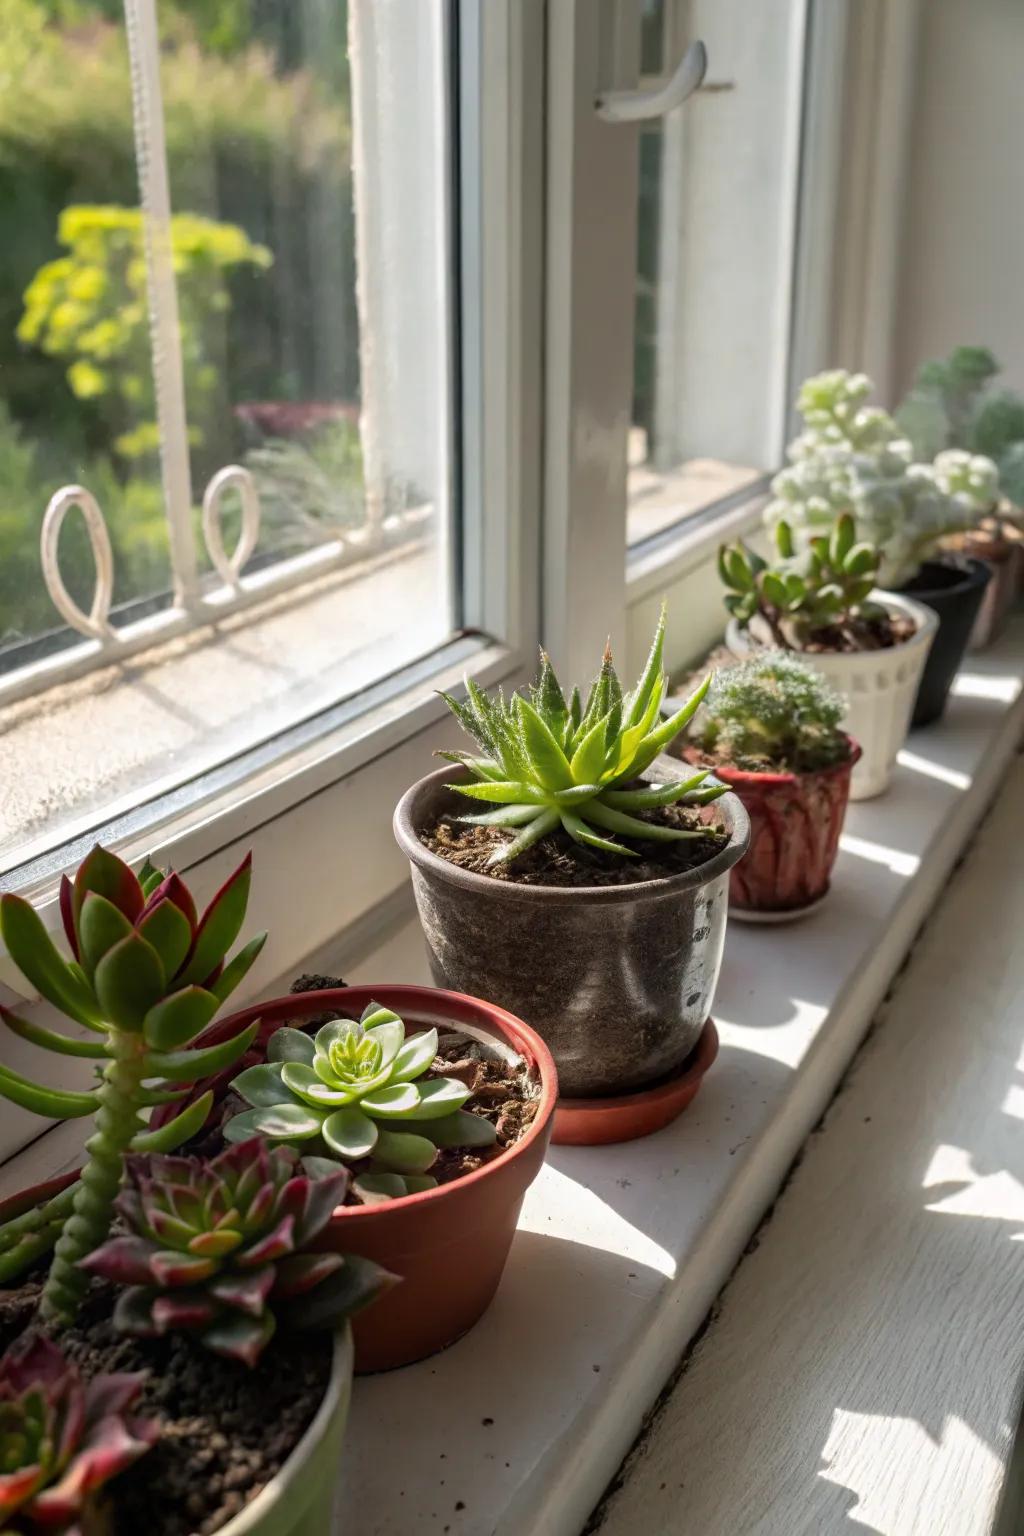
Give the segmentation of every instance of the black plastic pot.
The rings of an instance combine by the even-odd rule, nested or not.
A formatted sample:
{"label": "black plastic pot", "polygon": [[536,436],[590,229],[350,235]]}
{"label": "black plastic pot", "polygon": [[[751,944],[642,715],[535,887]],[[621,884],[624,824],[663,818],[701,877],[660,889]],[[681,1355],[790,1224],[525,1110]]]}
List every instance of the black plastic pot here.
{"label": "black plastic pot", "polygon": [[[708,820],[723,822],[730,836],[720,852],[695,870],[635,883],[593,887],[553,887],[499,880],[452,865],[423,844],[420,835],[443,813],[464,809],[464,802],[444,785],[467,776],[464,769],[441,768],[412,786],[398,805],[394,823],[397,840],[411,861],[413,885],[434,979],[441,986],[494,1002],[532,1025],[549,1046],[556,1063],[563,1098],[594,1098],[642,1089],[679,1071],[696,1046],[706,1023],[719,972],[725,934],[730,868],[744,855],[749,839],[749,819],[740,801],[730,793],[706,808]],[[645,776],[657,781],[678,779],[686,770],[677,760],[660,757]]]}
{"label": "black plastic pot", "polygon": [[899,590],[933,609],[938,616],[939,625],[923,671],[911,721],[913,728],[937,721],[943,714],[951,684],[963,658],[992,573],[991,567],[978,559],[951,559],[925,562],[913,580]]}

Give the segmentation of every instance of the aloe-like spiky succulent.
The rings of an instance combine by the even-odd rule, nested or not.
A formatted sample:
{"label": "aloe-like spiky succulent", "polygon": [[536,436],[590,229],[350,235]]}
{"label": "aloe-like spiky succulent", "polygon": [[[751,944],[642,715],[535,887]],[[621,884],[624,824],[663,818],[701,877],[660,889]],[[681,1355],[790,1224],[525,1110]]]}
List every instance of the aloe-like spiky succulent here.
{"label": "aloe-like spiky succulent", "polygon": [[20,1338],[0,1359],[0,1528],[5,1536],[21,1536],[27,1532],[61,1531],[67,1536],[82,1536],[78,1522],[96,1490],[141,1456],[159,1438],[157,1422],[126,1416],[141,1391],[144,1374],[100,1375],[85,1383],[76,1368],[47,1337],[33,1332]]}
{"label": "aloe-like spiky succulent", "polygon": [[0,1231],[0,1276],[8,1278],[37,1256],[58,1218],[62,1224],[41,1301],[42,1317],[58,1323],[72,1319],[88,1283],[77,1262],[106,1237],[127,1151],[172,1151],[202,1126],[213,1100],[210,1094],[199,1097],[158,1130],[145,1130],[141,1116],[144,1108],[179,1098],[179,1090],[153,1086],[155,1081],[187,1084],[230,1065],[242,1055],[256,1034],[255,1023],[223,1043],[203,1047],[192,1044],[255,960],[266,935],[251,940],[225,965],[225,955],[242,927],[250,883],[250,859],[246,858],[199,917],[191,891],[175,873],[164,875],[147,862],[139,875],[112,853],[97,845],[79,868],[73,884],[64,877],[59,903],[73,960],[62,958],[30,903],[10,893],[0,898],[0,928],[12,958],[40,994],[93,1035],[92,1039],[77,1039],[22,1019],[0,1006],[0,1017],[10,1030],[46,1051],[96,1061],[100,1083],[86,1093],[50,1088],[0,1066],[0,1096],[45,1117],[60,1119],[95,1115],[95,1131],[86,1144],[88,1157],[76,1191],[19,1218],[18,1225]]}
{"label": "aloe-like spiky succulent", "polygon": [[130,1335],[149,1337],[180,1331],[194,1334],[205,1348],[254,1366],[279,1325],[294,1329],[333,1329],[396,1279],[369,1260],[328,1252],[313,1252],[312,1246],[345,1196],[349,1175],[335,1163],[313,1158],[301,1160],[291,1147],[271,1147],[256,1137],[231,1147],[212,1160],[166,1156],[130,1157],[117,1206],[129,1232],[112,1238],[82,1261],[84,1269],[125,1287],[113,1311],[115,1327]]}
{"label": "aloe-like spiky succulent", "polygon": [[775,527],[776,559],[770,564],[741,542],[719,548],[718,571],[726,590],[725,605],[742,626],[759,615],[780,649],[798,649],[817,630],[879,615],[885,611],[869,601],[880,559],[876,548],[865,542],[856,542],[854,518],[846,512],[837,519],[829,534],[814,536],[802,553],[798,553],[789,524],[781,520]]}
{"label": "aloe-like spiky succulent", "polygon": [[661,721],[660,708],[667,680],[663,668],[665,613],[663,609],[644,670],[634,690],[624,695],[608,649],[584,705],[577,687],[567,702],[547,655],[542,651],[539,677],[529,697],[516,693],[507,703],[500,692],[490,697],[467,679],[467,701],[443,695],[457,720],[482,749],[483,755],[449,751],[438,754],[467,768],[475,781],[449,786],[463,796],[495,804],[499,809],[458,818],[465,823],[518,829],[517,835],[490,855],[489,865],[513,860],[561,826],[575,842],[621,856],[638,856],[633,848],[604,834],[611,833],[627,838],[666,842],[705,834],[642,820],[632,813],[680,804],[705,804],[726,791],[720,786],[701,789],[707,774],[660,786],[637,783],[659,754],[680,734],[699,706],[710,682],[708,677],[684,706],[668,720]]}
{"label": "aloe-like spiky succulent", "polygon": [[352,1163],[372,1159],[355,1179],[354,1190],[366,1204],[435,1187],[436,1179],[428,1173],[440,1147],[486,1147],[494,1144],[497,1132],[489,1120],[462,1110],[472,1091],[458,1079],[446,1076],[423,1079],[438,1050],[438,1033],[434,1028],[406,1036],[404,1023],[395,1012],[371,1002],[359,1022],[343,1019],[328,1021],[313,1036],[288,1026],[276,1031],[268,1043],[268,1063],[246,1068],[231,1085],[252,1107],[225,1123],[225,1139],[235,1142],[255,1134],[277,1143],[294,1143]]}

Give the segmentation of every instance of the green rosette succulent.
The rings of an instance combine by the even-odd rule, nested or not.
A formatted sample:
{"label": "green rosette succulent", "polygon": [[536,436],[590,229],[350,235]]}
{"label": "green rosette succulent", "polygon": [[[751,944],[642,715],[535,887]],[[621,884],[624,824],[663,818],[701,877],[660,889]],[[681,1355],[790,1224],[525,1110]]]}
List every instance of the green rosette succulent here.
{"label": "green rosette succulent", "polygon": [[973,456],[984,456],[995,462],[1000,492],[1018,507],[1024,506],[1024,397],[1010,389],[993,387],[1001,366],[987,348],[964,346],[955,348],[946,359],[925,362],[919,369],[913,385],[895,413],[900,429],[911,441],[918,460],[934,460],[946,449],[964,450]]}
{"label": "green rosette succulent", "polygon": [[348,1174],[336,1164],[315,1158],[300,1159],[290,1147],[270,1147],[258,1137],[229,1148],[213,1160],[165,1156],[128,1159],[125,1185],[116,1203],[128,1233],[113,1237],[87,1257],[82,1267],[123,1287],[112,1318],[118,1331],[134,1336],[154,1337],[177,1332],[188,1333],[213,1352],[254,1367],[278,1327],[333,1330],[397,1279],[370,1261],[341,1253],[316,1251],[316,1243],[346,1193]]}
{"label": "green rosette succulent", "polygon": [[449,785],[462,796],[495,805],[498,809],[458,818],[468,824],[518,829],[516,835],[490,855],[489,865],[513,861],[542,838],[561,827],[577,843],[623,857],[638,857],[637,850],[606,835],[651,841],[672,841],[708,835],[706,828],[699,832],[639,819],[634,812],[684,804],[706,804],[726,791],[720,786],[703,787],[706,773],[668,784],[650,785],[638,782],[657,757],[678,737],[698,708],[710,684],[709,676],[677,713],[662,721],[661,706],[667,681],[662,667],[666,613],[663,608],[644,671],[634,689],[624,695],[608,649],[584,705],[577,687],[567,701],[547,655],[541,651],[541,670],[529,697],[516,693],[507,703],[501,693],[489,697],[469,679],[465,703],[443,694],[456,719],[482,749],[482,755],[445,751],[438,755],[465,766],[475,782]]}
{"label": "green rosette succulent", "polygon": [[472,1090],[453,1076],[424,1077],[439,1049],[436,1028],[407,1036],[403,1021],[392,1011],[371,1002],[359,1022],[343,1019],[328,1021],[313,1036],[286,1025],[268,1041],[268,1062],[245,1069],[230,1086],[252,1106],[226,1122],[223,1135],[231,1143],[256,1135],[275,1143],[294,1144],[353,1164],[370,1160],[354,1181],[355,1192],[366,1204],[435,1187],[430,1171],[440,1147],[487,1147],[495,1143],[496,1131],[490,1121],[463,1110]]}
{"label": "green rosette succulent", "polygon": [[249,857],[234,871],[200,917],[192,893],[176,873],[165,874],[147,863],[138,875],[117,856],[97,845],[81,865],[73,883],[65,877],[60,890],[60,908],[72,959],[62,957],[31,904],[10,893],[0,898],[0,929],[12,958],[35,989],[90,1036],[85,1039],[43,1027],[0,1007],[0,1019],[11,1031],[44,1051],[96,1062],[98,1086],[83,1092],[51,1088],[0,1065],[0,1097],[49,1119],[95,1116],[95,1129],[86,1143],[87,1159],[78,1184],[0,1228],[0,1280],[13,1278],[57,1241],[40,1304],[44,1319],[61,1324],[73,1318],[88,1282],[78,1262],[105,1238],[128,1151],[171,1151],[202,1127],[212,1103],[212,1093],[200,1096],[157,1130],[144,1127],[143,1110],[188,1095],[166,1084],[187,1084],[230,1067],[250,1046],[257,1024],[214,1046],[193,1044],[259,954],[266,935],[254,939],[225,961],[244,920],[251,875]]}
{"label": "green rosette succulent", "polygon": [[82,1536],[81,1519],[99,1488],[147,1451],[159,1436],[158,1423],[128,1415],[141,1390],[144,1374],[107,1374],[83,1381],[76,1366],[45,1336],[32,1332],[19,1339],[0,1360],[0,1536],[18,1536],[59,1530],[67,1536]]}

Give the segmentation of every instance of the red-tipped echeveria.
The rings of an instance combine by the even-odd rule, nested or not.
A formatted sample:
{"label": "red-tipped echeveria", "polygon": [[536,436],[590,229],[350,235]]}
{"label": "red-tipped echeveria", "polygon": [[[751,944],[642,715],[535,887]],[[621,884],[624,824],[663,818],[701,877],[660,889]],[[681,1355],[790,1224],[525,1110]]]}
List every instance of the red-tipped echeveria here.
{"label": "red-tipped echeveria", "polygon": [[296,1151],[252,1139],[230,1147],[213,1160],[163,1156],[128,1158],[125,1185],[116,1203],[129,1232],[112,1238],[83,1261],[83,1268],[127,1288],[115,1304],[114,1325],[126,1333],[148,1337],[179,1331],[195,1334],[206,1348],[253,1366],[278,1326],[308,1329],[335,1327],[395,1279],[369,1260],[311,1249],[347,1190],[348,1174],[335,1163],[311,1157],[300,1162]]}
{"label": "red-tipped echeveria", "polygon": [[[256,1035],[255,1023],[217,1046],[192,1045],[257,957],[266,935],[253,939],[224,963],[244,920],[251,875],[248,856],[199,916],[191,892],[178,875],[161,873],[147,861],[138,875],[116,855],[97,845],[81,865],[73,883],[65,877],[60,890],[60,910],[73,959],[63,959],[31,904],[11,893],[0,898],[0,929],[10,954],[33,987],[94,1038],[74,1038],[20,1018],[0,1006],[0,1019],[16,1034],[47,1051],[96,1060],[99,1083],[87,1093],[49,1088],[0,1066],[0,1096],[50,1119],[95,1115],[95,1131],[86,1143],[88,1158],[68,1214],[61,1205],[62,1226],[41,1301],[42,1317],[59,1324],[73,1318],[88,1281],[77,1262],[106,1237],[127,1151],[171,1151],[202,1126],[212,1100],[208,1094],[188,1104],[177,1117],[154,1131],[144,1129],[142,1110],[180,1095],[154,1083],[191,1083],[236,1062]],[[15,1233],[0,1229],[0,1278],[8,1278],[37,1256],[56,1219],[52,1208],[40,1211],[34,1229],[26,1216]]]}
{"label": "red-tipped echeveria", "polygon": [[406,1036],[404,1023],[395,1012],[371,1002],[358,1022],[342,1018],[325,1023],[314,1035],[285,1026],[269,1038],[267,1063],[250,1067],[236,1076],[231,1087],[252,1106],[227,1122],[223,1132],[230,1143],[256,1134],[276,1144],[293,1144],[347,1162],[371,1161],[355,1177],[354,1191],[365,1204],[427,1190],[438,1182],[429,1172],[440,1147],[492,1146],[497,1136],[491,1122],[462,1109],[472,1091],[455,1077],[424,1077],[439,1049],[436,1028]]}
{"label": "red-tipped echeveria", "polygon": [[79,1530],[78,1521],[94,1492],[144,1453],[155,1442],[159,1431],[156,1422],[126,1416],[141,1391],[142,1374],[101,1375],[85,1382],[75,1367],[47,1337],[33,1332],[20,1338],[0,1360],[0,1531],[6,1536],[24,1532],[60,1531],[72,1536]]}

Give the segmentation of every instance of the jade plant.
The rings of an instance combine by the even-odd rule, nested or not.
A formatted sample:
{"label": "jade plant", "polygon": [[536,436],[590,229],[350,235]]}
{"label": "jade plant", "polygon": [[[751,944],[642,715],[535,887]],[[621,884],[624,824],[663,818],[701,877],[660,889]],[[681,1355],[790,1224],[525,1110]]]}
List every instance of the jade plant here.
{"label": "jade plant", "polygon": [[68,1536],[81,1536],[80,1520],[98,1489],[148,1450],[158,1437],[157,1423],[127,1415],[141,1392],[143,1373],[99,1375],[85,1383],[76,1367],[45,1335],[33,1332],[23,1335],[0,1359],[0,1533],[4,1536],[28,1536],[29,1532],[59,1531]]}
{"label": "jade plant", "polygon": [[127,1335],[149,1337],[185,1331],[214,1353],[254,1366],[279,1325],[293,1329],[332,1329],[396,1278],[366,1259],[314,1250],[314,1244],[345,1195],[349,1176],[338,1164],[315,1158],[300,1159],[291,1147],[271,1147],[256,1137],[231,1147],[212,1160],[165,1156],[129,1157],[117,1209],[128,1231],[114,1236],[83,1259],[83,1269],[124,1287],[113,1312],[114,1327]]}
{"label": "jade plant", "polygon": [[870,600],[880,562],[877,550],[866,541],[857,542],[853,516],[848,512],[838,516],[828,534],[814,535],[802,550],[798,550],[789,523],[778,521],[774,530],[775,552],[770,562],[740,542],[719,548],[718,571],[726,591],[725,604],[731,614],[744,628],[758,618],[775,646],[783,650],[804,649],[819,631],[849,628],[884,615],[885,609]]}
{"label": "jade plant", "polygon": [[983,455],[996,463],[999,490],[1018,507],[1024,506],[1024,399],[1015,391],[993,387],[1001,366],[986,347],[963,346],[955,348],[946,359],[926,362],[919,369],[913,385],[894,415],[898,425],[912,444],[918,459],[934,460],[946,449],[960,449],[975,457]]}
{"label": "jade plant", "polygon": [[348,1163],[368,1163],[357,1172],[353,1190],[366,1204],[435,1187],[436,1181],[429,1171],[442,1147],[492,1146],[497,1136],[492,1122],[462,1109],[472,1091],[458,1079],[444,1075],[425,1078],[439,1048],[436,1028],[406,1036],[404,1023],[394,1012],[371,1002],[358,1022],[341,1018],[324,1024],[314,1035],[287,1026],[276,1031],[268,1041],[267,1063],[249,1067],[233,1080],[231,1088],[252,1106],[224,1123],[224,1137],[231,1143],[256,1135],[275,1143],[296,1144]]}
{"label": "jade plant", "polygon": [[146,1130],[141,1113],[149,1106],[171,1102],[188,1092],[165,1084],[190,1084],[237,1061],[255,1036],[257,1024],[214,1046],[192,1044],[257,957],[266,935],[255,938],[224,963],[244,919],[250,882],[250,860],[247,856],[199,917],[193,895],[176,873],[163,874],[147,862],[139,873],[98,845],[80,866],[73,884],[64,877],[59,903],[72,960],[63,959],[30,903],[10,893],[0,898],[0,929],[11,956],[34,988],[91,1036],[84,1039],[45,1028],[0,1008],[4,1025],[43,1051],[95,1061],[99,1083],[85,1092],[47,1087],[0,1066],[0,1097],[54,1120],[93,1115],[96,1127],[86,1143],[87,1158],[78,1184],[0,1230],[0,1277],[8,1278],[40,1253],[58,1224],[60,1231],[39,1306],[47,1323],[63,1324],[73,1319],[89,1281],[79,1262],[105,1238],[128,1151],[172,1151],[202,1126],[212,1104],[212,1094],[203,1094],[157,1130]]}
{"label": "jade plant", "polygon": [[501,692],[489,697],[468,679],[466,702],[443,695],[459,723],[481,748],[481,756],[458,751],[438,754],[467,768],[474,782],[448,786],[465,797],[493,804],[498,808],[458,819],[469,824],[518,829],[515,837],[494,850],[489,865],[512,861],[544,837],[561,827],[577,843],[624,857],[637,857],[635,849],[604,834],[664,842],[706,834],[640,819],[635,812],[656,810],[680,803],[701,805],[725,792],[721,786],[701,789],[706,774],[660,786],[639,782],[656,757],[678,737],[701,703],[711,679],[706,679],[681,709],[665,721],[660,716],[666,681],[663,664],[665,614],[663,609],[644,670],[634,690],[624,695],[608,649],[584,705],[577,687],[567,701],[548,657],[542,650],[539,677],[529,696],[517,693],[507,702]]}
{"label": "jade plant", "polygon": [[865,403],[873,385],[865,375],[836,370],[806,380],[797,400],[806,428],[788,447],[789,465],[772,480],[773,499],[764,512],[769,528],[786,521],[797,546],[803,548],[845,511],[854,515],[858,537],[875,545],[880,552],[879,585],[900,586],[911,580],[924,560],[934,553],[944,538],[975,526],[991,507],[996,490],[996,466],[982,456],[940,454],[934,463],[916,462],[914,447],[891,415]]}
{"label": "jade plant", "polygon": [[847,760],[849,753],[848,740],[839,728],[844,709],[843,701],[822,675],[786,651],[764,652],[716,674],[701,715],[700,745],[707,754],[746,770],[784,769],[796,773],[813,772]]}

